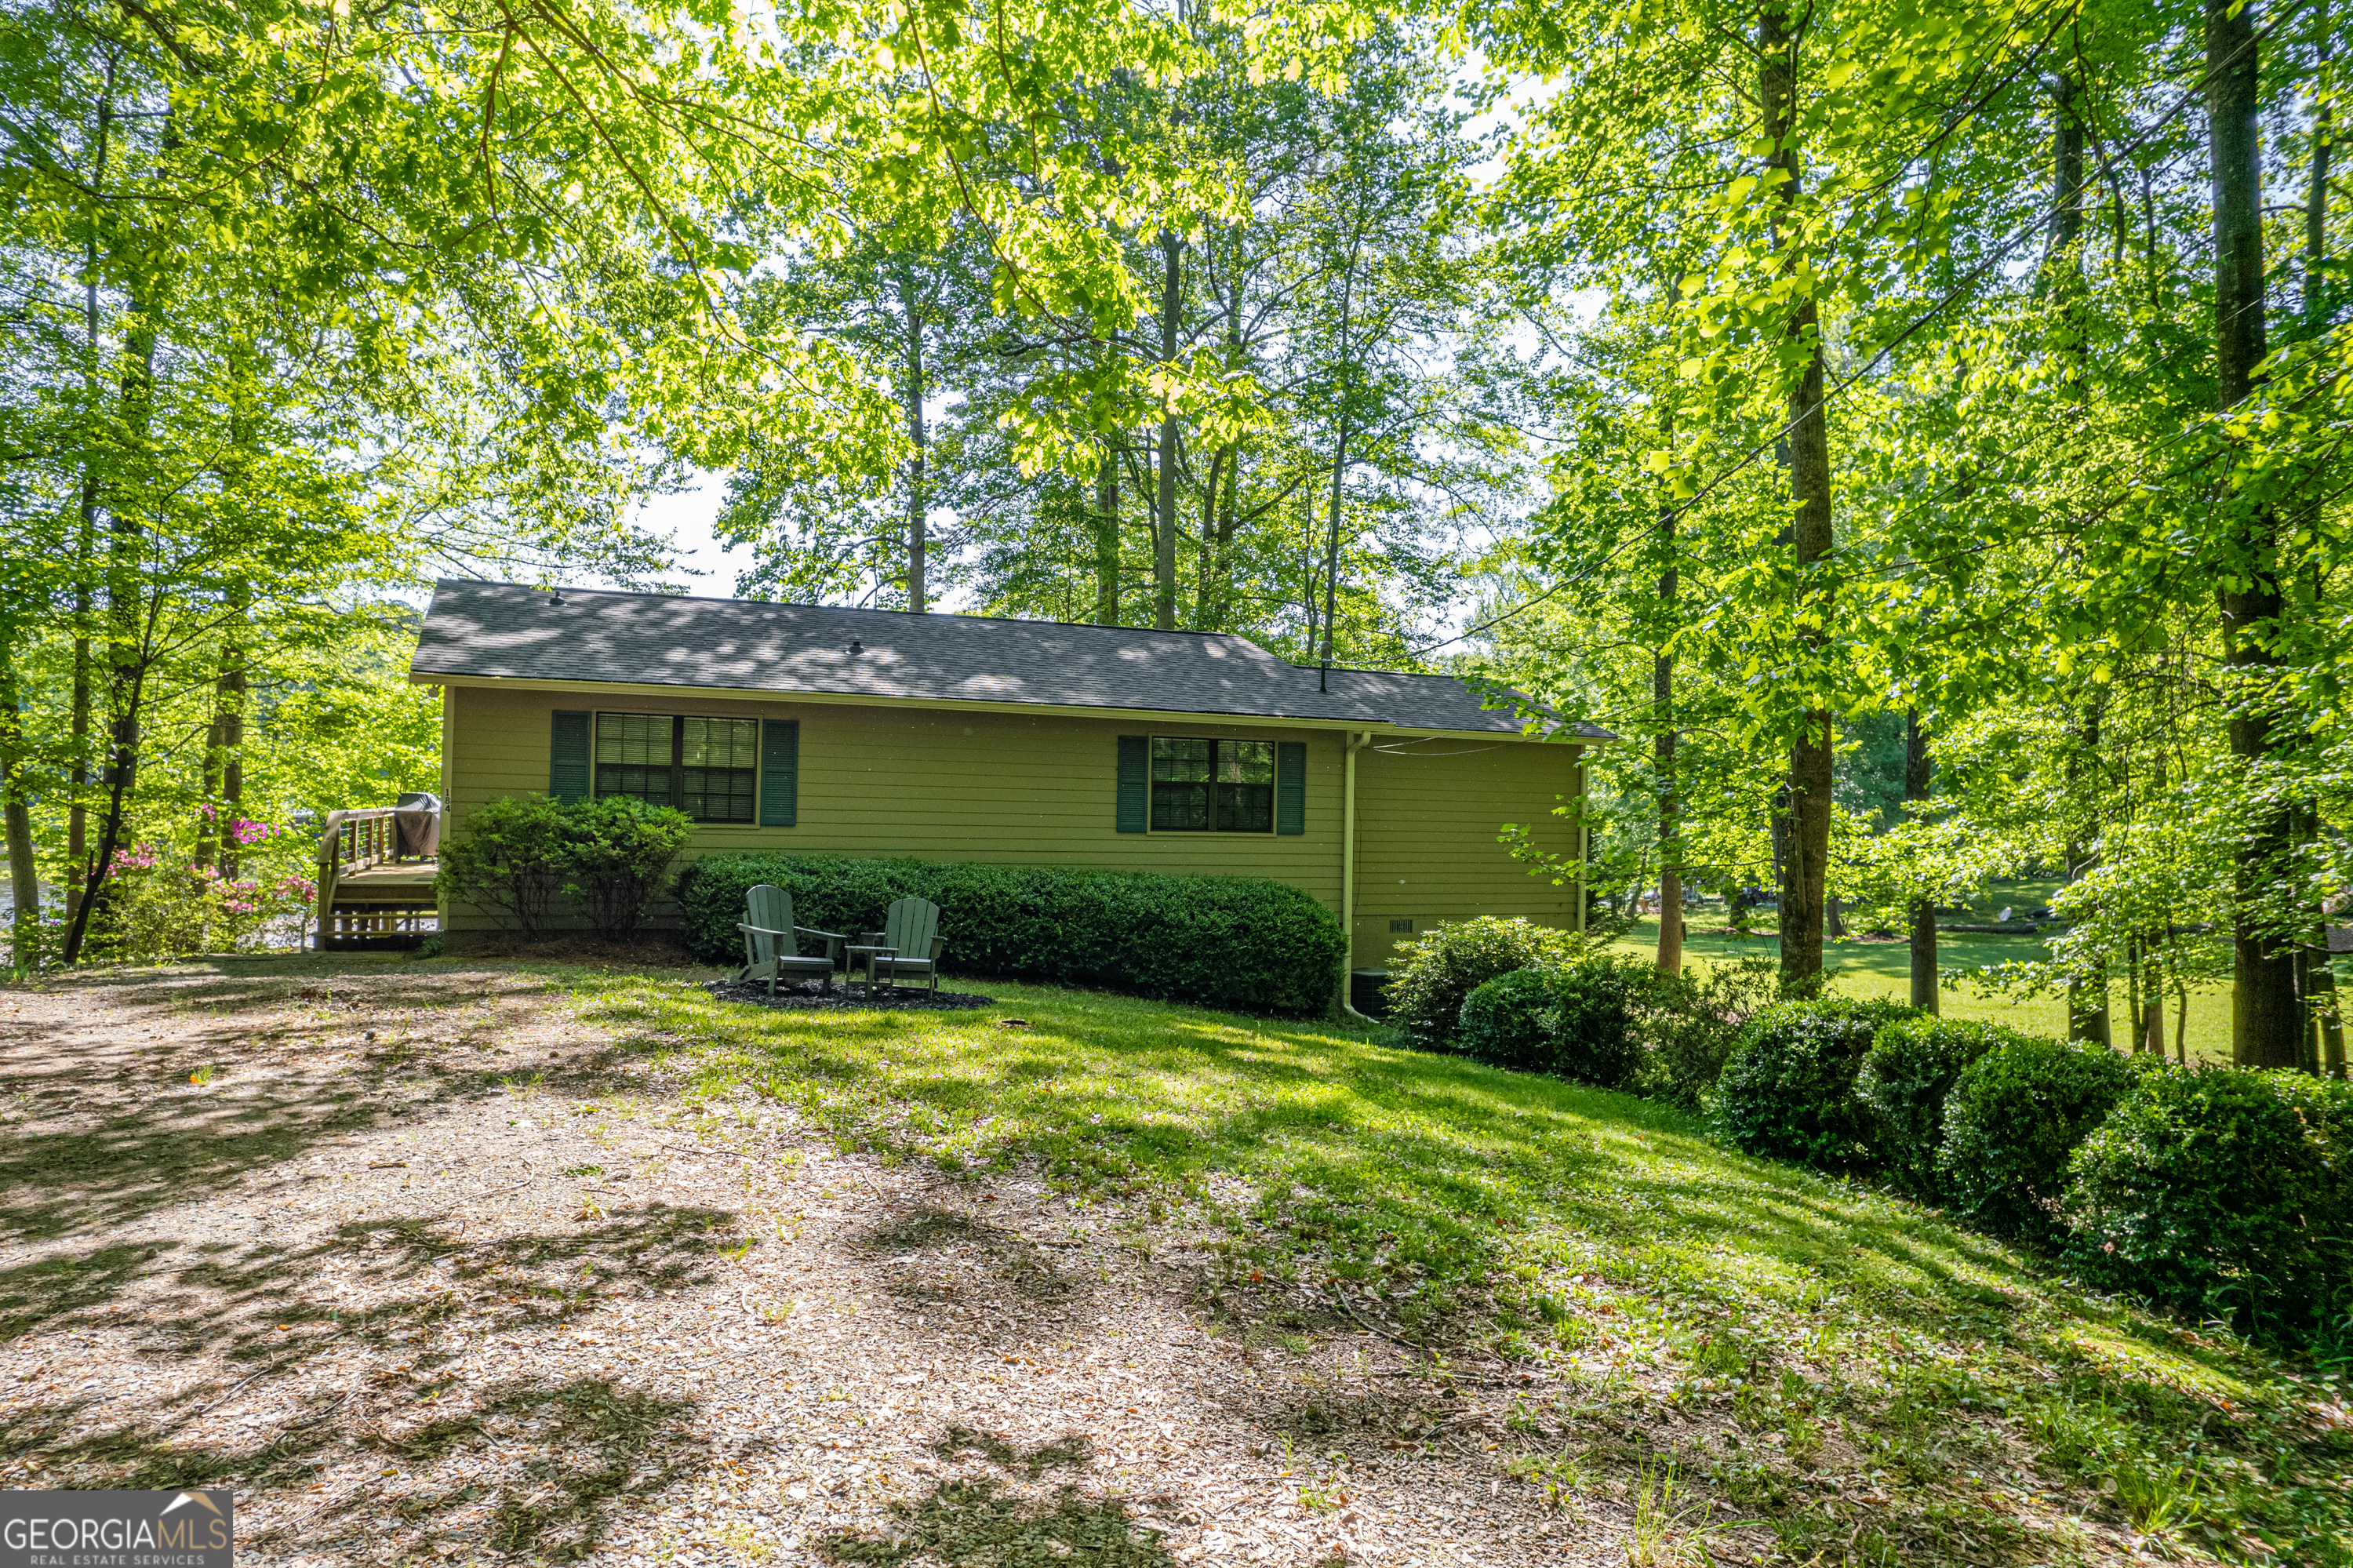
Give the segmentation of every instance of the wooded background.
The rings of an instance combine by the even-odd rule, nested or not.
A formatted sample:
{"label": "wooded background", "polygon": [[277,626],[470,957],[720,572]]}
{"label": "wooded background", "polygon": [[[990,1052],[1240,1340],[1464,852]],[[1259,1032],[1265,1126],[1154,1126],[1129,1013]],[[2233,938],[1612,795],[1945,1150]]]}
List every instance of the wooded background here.
{"label": "wooded background", "polygon": [[2242,1063],[2342,1067],[2323,935],[2353,884],[2347,823],[2344,192],[2331,175],[2337,26],[2328,5],[1638,1],[1479,6],[944,4],[887,8],[300,3],[149,6],[75,2],[0,7],[0,758],[19,967],[121,945],[140,875],[250,906],[299,869],[290,813],[380,802],[437,777],[435,702],[402,680],[419,585],[437,573],[664,587],[675,550],[634,524],[641,503],[702,471],[726,476],[720,535],[754,551],[743,594],[1240,632],[1295,661],[1472,673],[1613,728],[1589,809],[1601,889],[1771,888],[1788,981],[1812,982],[1831,921],[1912,932],[1915,996],[1937,996],[1934,910],[1997,874],[2046,874],[2066,932],[1997,983],[2069,992],[2075,1033],[2165,1049],[2168,1003],[2228,976]]}

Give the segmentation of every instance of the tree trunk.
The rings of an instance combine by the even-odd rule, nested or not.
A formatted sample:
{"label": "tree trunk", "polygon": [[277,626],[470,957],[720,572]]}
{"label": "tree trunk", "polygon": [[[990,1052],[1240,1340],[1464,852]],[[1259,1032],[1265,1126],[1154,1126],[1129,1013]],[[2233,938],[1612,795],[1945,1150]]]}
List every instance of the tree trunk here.
{"label": "tree trunk", "polygon": [[[1173,402],[1165,401],[1158,434],[1158,465],[1155,531],[1155,628],[1173,630],[1176,627],[1176,563],[1177,423]],[[1181,237],[1165,230],[1160,240],[1165,261],[1162,303],[1162,366],[1171,367],[1176,360],[1181,290]]]}
{"label": "tree trunk", "polygon": [[[2255,372],[2267,352],[2259,155],[2256,0],[2206,0],[2205,34],[2215,249],[2218,407],[2227,411],[2253,393]],[[2274,810],[2246,826],[2235,855],[2233,1059],[2241,1066],[2292,1069],[2301,1065],[2302,1010],[2295,991],[2292,949],[2257,928],[2253,906],[2287,873],[2286,857],[2293,836],[2292,811]],[[2272,700],[2257,694],[2277,662],[2270,645],[2284,605],[2277,576],[2276,519],[2268,505],[2257,501],[2232,518],[2236,569],[2218,597],[2229,662],[2242,675],[2242,694],[2229,724],[2232,755],[2253,766],[2272,751],[2272,714],[2255,705]]]}
{"label": "tree trunk", "polygon": [[2053,145],[2052,205],[2049,220],[2045,256],[2038,288],[2046,287],[2053,279],[2069,280],[2081,276],[2078,252],[2083,219],[2084,131],[2073,106],[2082,88],[2072,74],[2061,74],[2053,89]]}
{"label": "tree trunk", "polygon": [[2306,246],[2302,303],[2307,331],[2316,332],[2322,328],[2326,300],[2324,266],[2327,259],[2326,229],[2333,136],[2333,96],[2330,90],[2334,36],[2327,24],[2327,7],[2325,2],[2318,8],[2319,37],[2317,101],[2313,118],[2311,164],[2306,213]]}
{"label": "tree trunk", "polygon": [[[1940,978],[1934,897],[1915,900],[1909,910],[1909,998],[1911,1005],[1935,1014],[1940,1011]],[[1916,707],[1906,710],[1905,796],[1908,812],[1916,816],[1934,788],[1933,762],[1928,750],[1928,734]]]}
{"label": "tree trunk", "polygon": [[[1680,874],[1679,795],[1676,768],[1678,736],[1674,719],[1673,654],[1663,640],[1653,659],[1653,697],[1657,728],[1654,746],[1660,868],[1660,904],[1656,964],[1661,971],[1672,976],[1683,972],[1683,924]],[[1659,535],[1666,555],[1657,581],[1662,629],[1672,637],[1679,589],[1679,577],[1675,555],[1676,513],[1671,503],[1660,508]]]}
{"label": "tree trunk", "polygon": [[[2105,969],[2092,980],[2071,978],[2066,988],[2070,1040],[2109,1045],[2113,1044],[2113,1028],[2108,976]],[[2102,700],[2095,695],[2085,711],[2079,745],[2071,753],[2069,762],[2071,779],[2080,785],[2084,758],[2089,756],[2094,778],[2094,799],[2096,803],[2103,716]],[[2071,839],[2065,848],[2067,880],[2071,883],[2082,877],[2093,863],[2093,853],[2083,842]],[[2091,828],[2094,834],[2099,831],[2098,811],[2095,802]]]}
{"label": "tree trunk", "polygon": [[1353,386],[1351,346],[1355,249],[1353,246],[1342,279],[1340,336],[1341,381],[1329,504],[1322,644],[1319,664],[1319,691],[1328,688],[1328,673],[1334,661],[1335,645],[1336,590],[1345,480],[1349,459]]}
{"label": "tree trunk", "polygon": [[905,335],[906,370],[905,411],[913,452],[907,466],[906,529],[906,567],[908,606],[912,612],[922,613],[926,609],[927,495],[927,438],[924,413],[925,384],[922,321],[912,274],[902,271],[899,280]]}
{"label": "tree trunk", "polygon": [[240,847],[236,830],[242,818],[242,754],[248,682],[248,677],[247,617],[251,595],[246,583],[233,582],[227,595],[231,613],[225,630],[222,666],[216,681],[216,711],[219,740],[220,867],[224,876],[234,879],[240,874]]}
{"label": "tree trunk", "polygon": [[87,793],[90,780],[89,739],[91,713],[90,646],[88,629],[93,606],[87,575],[91,553],[89,519],[95,507],[92,501],[87,513],[75,599],[75,627],[69,721],[70,756],[66,883],[66,915],[70,918],[79,904],[87,867]]}
{"label": "tree trunk", "polygon": [[[118,498],[109,508],[110,555],[106,569],[110,726],[109,798],[97,847],[82,874],[81,894],[69,922],[60,957],[69,967],[79,961],[97,901],[110,874],[137,770],[142,701],[153,623],[162,603],[145,604],[139,576],[139,527]],[[126,291],[126,313],[134,323],[128,335],[120,390],[122,449],[136,462],[144,452],[151,436],[156,327],[143,313],[157,308],[151,293],[135,285]]]}
{"label": "tree trunk", "polygon": [[[1779,948],[1782,983],[1795,991],[1818,988],[1822,969],[1827,870],[1834,763],[1834,733],[1827,708],[1803,712],[1788,758],[1788,853],[1780,880]],[[1788,473],[1794,508],[1792,554],[1799,599],[1810,609],[1799,636],[1809,666],[1822,649],[1833,588],[1816,571],[1832,549],[1832,506],[1823,355],[1817,305],[1809,292],[1799,297],[1785,331],[1803,356],[1803,370],[1788,396]],[[1767,0],[1760,22],[1760,96],[1767,136],[1773,146],[1766,164],[1786,175],[1779,189],[1783,208],[1794,207],[1804,170],[1792,134],[1796,115],[1798,37],[1791,32],[1782,0]],[[1794,232],[1777,231],[1785,273],[1795,273],[1799,260]]]}
{"label": "tree trunk", "polygon": [[1095,583],[1095,620],[1098,625],[1115,626],[1120,623],[1119,451],[1108,440],[1096,475],[1096,502],[1093,535],[1093,565]]}
{"label": "tree trunk", "polygon": [[[96,549],[99,480],[94,462],[86,459],[81,478],[75,598],[72,685],[70,702],[70,798],[68,810],[66,911],[69,922],[78,909],[87,873],[87,793],[90,780],[89,740],[91,712],[90,618],[94,608],[90,577]],[[84,316],[87,388],[95,409],[99,388],[100,311],[98,229],[93,215],[85,243]],[[98,105],[92,181],[100,184],[105,180],[111,146],[111,100],[115,66],[109,61],[106,90]]]}
{"label": "tree trunk", "polygon": [[[2334,36],[2327,26],[2327,5],[2320,6],[2319,101],[2314,115],[2312,155],[2306,217],[2306,246],[2303,306],[2307,331],[2317,332],[2324,323],[2327,240],[2326,223],[2333,134],[2333,99],[2328,90]],[[2327,1076],[2341,1080],[2347,1076],[2343,1022],[2337,992],[2334,959],[2327,941],[2327,915],[2323,909],[2307,964],[2307,999],[2318,1019],[2322,1070]],[[2307,825],[2316,833],[2318,820],[2316,810],[2307,810]],[[2320,601],[2319,584],[2315,581],[2315,602]]]}
{"label": "tree trunk", "polygon": [[10,968],[20,973],[30,971],[38,955],[39,885],[23,767],[25,759],[21,696],[16,678],[13,648],[0,641],[0,834],[4,834],[13,903]]}
{"label": "tree trunk", "polygon": [[1214,543],[1218,564],[1216,581],[1216,630],[1230,628],[1234,614],[1232,545],[1240,527],[1240,472],[1243,463],[1244,445],[1236,441],[1226,471],[1226,502]]}
{"label": "tree trunk", "polygon": [[1219,536],[1217,515],[1221,482],[1233,449],[1229,445],[1213,450],[1203,486],[1199,543],[1196,573],[1196,604],[1191,624],[1194,630],[1218,630],[1213,584],[1218,567],[1216,542]]}

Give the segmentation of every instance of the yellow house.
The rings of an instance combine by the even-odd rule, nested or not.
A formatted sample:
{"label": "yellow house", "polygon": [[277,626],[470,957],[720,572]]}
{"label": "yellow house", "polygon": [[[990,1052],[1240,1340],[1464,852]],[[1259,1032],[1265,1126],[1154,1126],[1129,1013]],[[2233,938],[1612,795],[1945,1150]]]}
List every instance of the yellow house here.
{"label": "yellow house", "polygon": [[[1531,827],[1543,848],[1582,860],[1578,831],[1555,809],[1583,793],[1582,745],[1612,737],[1506,695],[1492,704],[1455,677],[1295,667],[1239,636],[442,580],[426,617],[410,678],[442,688],[445,833],[491,799],[541,790],[566,800],[621,791],[685,810],[699,823],[690,852],[780,851],[1266,876],[1305,889],[1342,918],[1355,967],[1377,967],[1400,938],[1475,916],[1520,916],[1558,927],[1580,924],[1578,890],[1529,874],[1497,840],[1506,822]],[[476,924],[468,911],[442,909],[442,929],[461,934]]]}

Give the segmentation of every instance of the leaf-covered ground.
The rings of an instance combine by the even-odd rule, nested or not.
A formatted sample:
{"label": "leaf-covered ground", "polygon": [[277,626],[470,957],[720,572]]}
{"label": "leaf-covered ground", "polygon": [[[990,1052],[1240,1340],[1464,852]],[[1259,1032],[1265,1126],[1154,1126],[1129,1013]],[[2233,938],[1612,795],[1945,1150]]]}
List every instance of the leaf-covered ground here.
{"label": "leaf-covered ground", "polygon": [[959,981],[997,1000],[976,1013],[790,1013],[722,1002],[681,969],[315,959],[84,975],[0,996],[0,1485],[233,1485],[244,1538],[261,1562],[1127,1563],[2056,1563],[2224,1558],[2345,1563],[2353,1430],[2338,1386],[2233,1339],[2137,1313],[1902,1202],[1728,1154],[1658,1107],[1390,1047],[1370,1032],[1248,1018],[1068,991]]}
{"label": "leaf-covered ground", "polygon": [[588,1016],[678,1044],[695,1080],[713,1094],[745,1086],[789,1105],[843,1143],[980,1181],[997,1171],[1037,1171],[1077,1199],[1117,1205],[1135,1223],[1213,1233],[1223,1265],[1204,1299],[1239,1332],[1261,1331],[1323,1301],[1430,1360],[1491,1353],[1544,1374],[1541,1393],[1516,1401],[1499,1472],[1573,1509],[1586,1498],[1635,1498],[1642,1547],[1801,1563],[2047,1563],[2162,1554],[2346,1563],[2353,1532],[2353,1431],[2341,1384],[2215,1330],[2178,1323],[2072,1285],[2049,1267],[1899,1199],[1727,1152],[1683,1118],[1642,1101],[1393,1047],[1369,1030],[1241,1018],[1098,994],[1001,987],[999,1013],[959,1018],[876,1015],[822,1027],[715,1006],[692,987],[617,976],[581,985]]}

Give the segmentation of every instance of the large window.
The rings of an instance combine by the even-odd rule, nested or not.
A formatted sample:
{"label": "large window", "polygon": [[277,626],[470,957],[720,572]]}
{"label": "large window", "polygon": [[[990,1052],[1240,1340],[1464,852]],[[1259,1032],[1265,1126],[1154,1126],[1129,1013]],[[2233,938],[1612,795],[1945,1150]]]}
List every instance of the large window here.
{"label": "large window", "polygon": [[1151,737],[1151,830],[1271,832],[1274,825],[1275,760],[1273,742],[1155,736]]}
{"label": "large window", "polygon": [[701,822],[750,822],[754,820],[757,775],[758,721],[681,715],[600,714],[596,720],[595,787],[597,796],[627,794],[657,805],[676,807]]}

